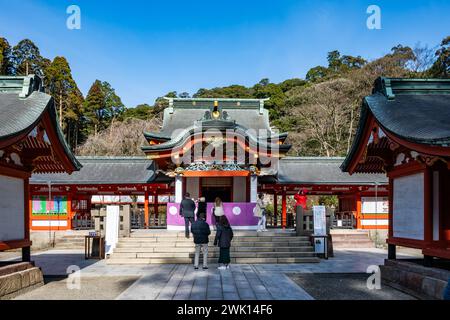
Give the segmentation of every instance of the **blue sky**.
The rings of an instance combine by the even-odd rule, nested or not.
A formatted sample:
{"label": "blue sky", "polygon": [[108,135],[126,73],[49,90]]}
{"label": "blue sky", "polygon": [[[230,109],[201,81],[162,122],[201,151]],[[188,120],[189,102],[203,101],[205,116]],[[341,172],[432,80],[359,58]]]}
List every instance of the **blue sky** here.
{"label": "blue sky", "polygon": [[[435,47],[445,36],[450,35],[450,1],[444,0],[334,1],[246,0],[208,1],[173,1],[41,0],[0,0],[0,36],[6,37],[12,45],[25,38],[33,40],[39,47],[43,55],[52,59],[60,54],[69,60],[75,79],[85,95],[94,79],[109,81],[127,106],[132,107],[140,103],[153,103],[155,98],[171,91],[195,93],[197,89],[235,84],[252,85],[264,77],[276,82],[295,77],[303,77],[311,67],[326,63],[326,52],[337,49],[343,54],[360,55],[369,59],[374,59],[388,52],[393,45],[400,44],[414,46],[419,42]],[[382,13],[382,30],[370,30],[366,28],[366,8],[373,3],[381,7]],[[82,30],[67,30],[66,25],[66,7],[76,3],[81,9]]]}

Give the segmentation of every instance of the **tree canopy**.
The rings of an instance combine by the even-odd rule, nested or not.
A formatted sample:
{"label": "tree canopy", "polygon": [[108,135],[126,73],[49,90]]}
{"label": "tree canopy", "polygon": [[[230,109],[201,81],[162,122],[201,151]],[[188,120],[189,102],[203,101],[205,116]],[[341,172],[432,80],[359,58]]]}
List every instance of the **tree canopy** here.
{"label": "tree canopy", "polygon": [[[158,131],[164,108],[168,107],[168,101],[163,97],[196,98],[245,98],[270,99],[264,104],[269,111],[271,124],[280,130],[289,132],[288,142],[292,144],[291,155],[312,156],[344,156],[348,151],[354,136],[359,115],[359,110],[363,97],[371,93],[374,80],[379,76],[421,78],[427,77],[450,78],[450,36],[447,36],[434,50],[419,44],[413,48],[399,44],[383,56],[370,62],[360,56],[345,55],[336,49],[325,54],[326,65],[315,66],[308,70],[304,79],[297,77],[276,83],[265,77],[250,87],[238,84],[212,88],[200,88],[194,93],[171,91],[155,100],[152,104],[144,102],[134,107],[125,106],[120,97],[109,82],[97,80],[93,82],[86,96],[81,93],[73,76],[69,63],[65,57],[59,56],[51,60],[41,56],[38,46],[28,39],[24,39],[12,47],[6,38],[0,38],[0,73],[7,75],[26,75],[34,73],[43,77],[47,92],[53,96],[58,112],[61,127],[72,149],[84,154],[126,155],[141,154],[136,143],[144,143],[141,136],[144,128]],[[131,141],[139,136],[141,140]]]}

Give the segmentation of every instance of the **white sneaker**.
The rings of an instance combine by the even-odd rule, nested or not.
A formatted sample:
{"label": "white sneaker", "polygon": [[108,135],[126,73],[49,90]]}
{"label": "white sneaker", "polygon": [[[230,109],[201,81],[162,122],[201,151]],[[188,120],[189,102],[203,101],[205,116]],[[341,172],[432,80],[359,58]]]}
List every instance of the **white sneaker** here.
{"label": "white sneaker", "polygon": [[257,232],[261,232],[262,230],[261,229],[257,229]]}
{"label": "white sneaker", "polygon": [[221,270],[225,270],[228,268],[225,266],[219,266],[218,269]]}

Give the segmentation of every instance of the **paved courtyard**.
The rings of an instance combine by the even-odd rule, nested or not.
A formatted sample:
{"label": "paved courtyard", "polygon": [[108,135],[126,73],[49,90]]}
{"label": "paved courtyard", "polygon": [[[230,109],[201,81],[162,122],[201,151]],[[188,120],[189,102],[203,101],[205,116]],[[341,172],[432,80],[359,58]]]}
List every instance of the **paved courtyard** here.
{"label": "paved courtyard", "polygon": [[[217,271],[217,265],[211,265],[209,270],[194,270],[191,265],[177,265],[173,264],[155,265],[107,265],[105,260],[84,260],[83,252],[79,250],[50,250],[37,253],[32,256],[37,266],[41,267],[47,279],[57,279],[42,287],[18,297],[18,299],[148,299],[164,299],[209,300],[226,299],[289,300],[310,300],[314,299],[307,291],[291,279],[294,274],[366,273],[368,265],[382,265],[386,255],[385,249],[340,249],[335,251],[335,257],[318,263],[304,264],[266,264],[262,265],[252,264],[232,265],[229,270]],[[67,269],[70,265],[72,270],[79,268],[75,276],[81,275],[80,289],[67,290]],[[399,257],[411,257],[408,253]],[[71,279],[70,284],[75,280]]]}

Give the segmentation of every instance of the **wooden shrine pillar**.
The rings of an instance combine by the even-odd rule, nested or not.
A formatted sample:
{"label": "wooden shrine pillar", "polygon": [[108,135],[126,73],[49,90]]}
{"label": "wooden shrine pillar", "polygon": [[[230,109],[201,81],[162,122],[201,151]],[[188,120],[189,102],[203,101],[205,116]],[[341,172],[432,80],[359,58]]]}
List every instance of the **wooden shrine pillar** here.
{"label": "wooden shrine pillar", "polygon": [[147,228],[149,223],[149,195],[148,191],[145,191],[144,208],[144,228]]}
{"label": "wooden shrine pillar", "polygon": [[282,228],[286,228],[287,224],[287,209],[286,196],[286,192],[287,191],[283,190],[282,195],[282,216],[281,220]]}
{"label": "wooden shrine pillar", "polygon": [[362,210],[362,204],[361,197],[361,193],[357,193],[355,196],[356,206],[356,227],[358,230],[362,229],[362,221],[361,221],[363,217]]}
{"label": "wooden shrine pillar", "polygon": [[71,192],[69,192],[67,196],[67,228],[68,230],[72,230],[72,217],[73,219],[72,213],[72,197],[73,197]]}
{"label": "wooden shrine pillar", "polygon": [[[160,222],[159,221],[159,208],[158,191],[156,190],[154,194],[153,204],[154,210],[154,222],[153,220],[154,225],[156,225],[156,221]],[[158,225],[159,227],[159,222]]]}
{"label": "wooden shrine pillar", "polygon": [[[32,207],[32,202],[30,192],[29,178],[24,179],[24,236],[25,240],[30,240],[30,235]],[[22,250],[22,260],[23,262],[27,262],[31,261],[31,247],[29,246],[27,247],[23,247]]]}
{"label": "wooden shrine pillar", "polygon": [[277,226],[278,222],[277,223],[278,215],[277,209],[278,201],[278,196],[276,192],[276,190],[274,190],[273,193],[273,226]]}

